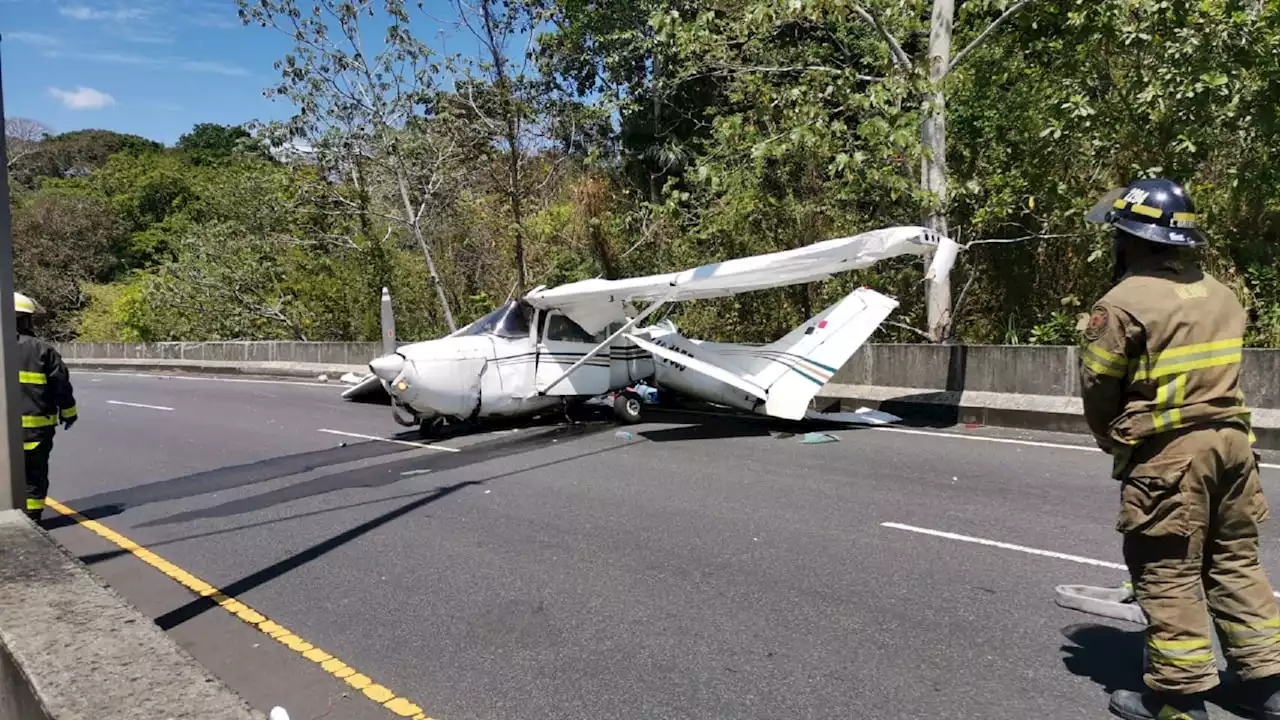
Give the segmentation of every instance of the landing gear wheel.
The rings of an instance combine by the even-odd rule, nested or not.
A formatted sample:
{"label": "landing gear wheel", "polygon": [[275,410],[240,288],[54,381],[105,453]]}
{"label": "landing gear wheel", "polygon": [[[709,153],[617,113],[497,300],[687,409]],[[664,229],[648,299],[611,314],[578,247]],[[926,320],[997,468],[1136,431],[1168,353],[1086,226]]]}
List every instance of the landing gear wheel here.
{"label": "landing gear wheel", "polygon": [[624,391],[617,394],[614,399],[613,407],[616,418],[624,424],[634,424],[640,422],[642,411],[642,402],[639,395],[631,391]]}
{"label": "landing gear wheel", "polygon": [[445,425],[445,419],[442,417],[435,417],[423,420],[419,426],[419,436],[424,439],[429,439],[440,435]]}

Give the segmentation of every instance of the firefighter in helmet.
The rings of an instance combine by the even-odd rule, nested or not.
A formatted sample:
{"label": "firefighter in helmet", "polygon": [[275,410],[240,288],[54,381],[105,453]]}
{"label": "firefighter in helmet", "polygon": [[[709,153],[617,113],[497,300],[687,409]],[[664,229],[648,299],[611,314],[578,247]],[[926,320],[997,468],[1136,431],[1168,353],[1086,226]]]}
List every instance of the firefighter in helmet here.
{"label": "firefighter in helmet", "polygon": [[1120,690],[1111,695],[1110,711],[1128,720],[1207,720],[1203,694],[1220,683],[1211,634],[1217,630],[1225,655],[1241,679],[1240,706],[1255,717],[1280,720],[1280,610],[1259,559],[1258,525],[1270,516],[1260,483],[1249,411],[1239,382],[1247,315],[1234,293],[1187,258],[1188,250],[1205,244],[1193,203],[1181,186],[1167,179],[1147,179],[1108,193],[1089,214],[1089,221],[1110,226],[1113,234],[1113,285],[1082,323],[1081,390],[1085,417],[1100,447],[1113,457],[1113,477],[1120,482],[1117,524],[1136,599],[1147,615],[1144,692]]}
{"label": "firefighter in helmet", "polygon": [[67,430],[77,421],[77,410],[68,371],[58,351],[51,345],[36,337],[34,333],[34,316],[43,310],[34,300],[20,293],[14,293],[18,329],[17,358],[20,385],[26,482],[26,510],[29,517],[39,522],[44,509],[49,482],[48,471],[54,436],[60,422]]}

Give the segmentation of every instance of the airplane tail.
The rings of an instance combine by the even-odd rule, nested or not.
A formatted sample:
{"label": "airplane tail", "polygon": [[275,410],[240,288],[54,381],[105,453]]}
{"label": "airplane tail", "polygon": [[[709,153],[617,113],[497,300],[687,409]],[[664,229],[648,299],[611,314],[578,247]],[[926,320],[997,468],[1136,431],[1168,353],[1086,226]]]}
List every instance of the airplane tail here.
{"label": "airplane tail", "polygon": [[898,305],[897,301],[868,288],[860,288],[802,324],[779,340],[762,347],[750,349],[756,371],[746,378],[767,390],[765,412],[772,416],[793,419],[803,418],[814,396],[869,338]]}

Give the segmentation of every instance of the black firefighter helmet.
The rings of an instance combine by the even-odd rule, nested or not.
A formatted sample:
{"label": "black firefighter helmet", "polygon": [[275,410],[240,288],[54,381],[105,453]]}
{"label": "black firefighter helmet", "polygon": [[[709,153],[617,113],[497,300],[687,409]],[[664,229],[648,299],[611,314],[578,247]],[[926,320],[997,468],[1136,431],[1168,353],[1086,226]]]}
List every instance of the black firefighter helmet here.
{"label": "black firefighter helmet", "polygon": [[1086,217],[1090,223],[1109,225],[1123,232],[1151,242],[1177,246],[1194,247],[1204,245],[1207,241],[1198,228],[1198,219],[1193,202],[1178,183],[1163,178],[1138,180],[1127,186],[1108,192]]}

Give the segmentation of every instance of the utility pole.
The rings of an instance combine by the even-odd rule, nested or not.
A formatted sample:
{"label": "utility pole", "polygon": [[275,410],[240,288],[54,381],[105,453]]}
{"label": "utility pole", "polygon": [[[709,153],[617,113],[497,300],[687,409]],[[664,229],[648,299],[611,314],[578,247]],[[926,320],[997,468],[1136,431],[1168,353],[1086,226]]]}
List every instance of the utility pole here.
{"label": "utility pole", "polygon": [[[20,418],[18,373],[15,367],[17,347],[17,321],[14,302],[13,252],[8,176],[7,147],[0,147],[0,159],[6,169],[0,173],[0,382],[4,391],[0,394],[0,470],[7,478],[0,477],[0,510],[26,508],[25,465],[22,446],[22,433]],[[0,60],[0,127],[5,125],[2,58]],[[3,43],[0,41],[0,59],[3,53]]]}

